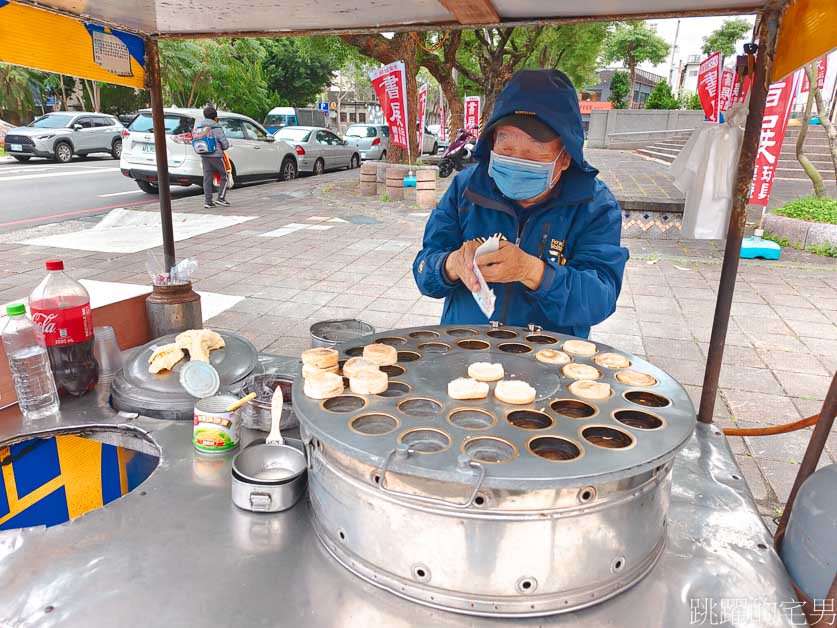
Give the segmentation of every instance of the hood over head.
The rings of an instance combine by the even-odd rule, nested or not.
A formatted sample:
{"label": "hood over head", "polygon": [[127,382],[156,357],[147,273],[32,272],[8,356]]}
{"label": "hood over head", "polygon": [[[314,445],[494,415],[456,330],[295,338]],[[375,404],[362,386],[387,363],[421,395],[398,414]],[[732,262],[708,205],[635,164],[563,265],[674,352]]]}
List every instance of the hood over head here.
{"label": "hood over head", "polygon": [[[524,116],[531,116],[561,137],[564,146],[572,161],[569,167],[562,175],[559,186],[565,190],[572,188],[571,196],[580,198],[592,193],[593,182],[598,171],[585,163],[583,154],[584,134],[576,89],[567,75],[557,70],[527,69],[516,72],[498,96],[493,109],[491,117],[480,136],[475,149],[475,156],[483,165],[487,165],[493,145],[493,133],[495,125],[507,116],[514,116],[513,120],[519,120]],[[535,123],[531,127],[535,130],[539,125]],[[526,130],[526,125],[517,125]]]}

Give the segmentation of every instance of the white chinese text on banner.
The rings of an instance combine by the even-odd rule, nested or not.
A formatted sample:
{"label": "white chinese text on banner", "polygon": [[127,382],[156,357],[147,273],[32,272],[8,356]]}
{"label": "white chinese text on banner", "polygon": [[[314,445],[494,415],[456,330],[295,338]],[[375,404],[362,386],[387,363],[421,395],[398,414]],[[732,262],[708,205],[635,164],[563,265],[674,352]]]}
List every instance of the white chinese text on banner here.
{"label": "white chinese text on banner", "polygon": [[701,104],[707,120],[710,122],[718,122],[720,115],[720,103],[722,72],[722,57],[720,52],[716,52],[710,56],[700,64],[699,69],[697,89]]}
{"label": "white chinese text on banner", "polygon": [[481,101],[480,96],[466,96],[464,102],[465,109],[464,120],[464,126],[465,130],[472,130],[475,134],[479,134],[481,110]]}
{"label": "white chinese text on banner", "polygon": [[[816,61],[817,81],[817,85],[818,89],[823,90],[824,88],[827,71],[827,65],[828,55],[826,55]],[[802,79],[802,86],[800,92],[803,93],[810,91],[810,84],[806,73],[803,70]]]}
{"label": "white chinese text on banner", "polygon": [[439,111],[440,121],[440,125],[439,138],[440,142],[445,143],[448,141],[447,136],[447,115],[444,97],[440,90]]}
{"label": "white chinese text on banner", "polygon": [[764,206],[768,204],[790,112],[799,87],[803,70],[798,71],[769,86],[765,106],[751,192],[750,203]]}
{"label": "white chinese text on banner", "polygon": [[403,62],[398,61],[369,72],[373,87],[380,102],[384,120],[388,124],[390,131],[390,143],[404,148],[409,152],[408,113],[407,108],[405,67]]}
{"label": "white chinese text on banner", "polygon": [[418,115],[417,144],[419,153],[423,152],[423,140],[426,117],[427,93],[427,85],[425,84],[420,88],[418,96]]}
{"label": "white chinese text on banner", "polygon": [[734,72],[730,69],[723,69],[720,97],[720,111],[725,112],[732,103],[732,96],[734,77]]}

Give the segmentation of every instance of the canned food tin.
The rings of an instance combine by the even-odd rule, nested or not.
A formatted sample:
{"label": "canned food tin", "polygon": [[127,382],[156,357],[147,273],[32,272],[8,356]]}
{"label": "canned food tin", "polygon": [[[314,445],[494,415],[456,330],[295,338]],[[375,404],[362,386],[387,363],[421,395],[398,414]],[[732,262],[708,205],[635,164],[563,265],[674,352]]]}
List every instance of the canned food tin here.
{"label": "canned food tin", "polygon": [[239,445],[241,427],[239,417],[239,410],[228,413],[225,409],[237,401],[238,397],[231,395],[218,395],[200,400],[195,404],[194,413],[193,444],[198,451],[208,453],[221,453],[232,450]]}

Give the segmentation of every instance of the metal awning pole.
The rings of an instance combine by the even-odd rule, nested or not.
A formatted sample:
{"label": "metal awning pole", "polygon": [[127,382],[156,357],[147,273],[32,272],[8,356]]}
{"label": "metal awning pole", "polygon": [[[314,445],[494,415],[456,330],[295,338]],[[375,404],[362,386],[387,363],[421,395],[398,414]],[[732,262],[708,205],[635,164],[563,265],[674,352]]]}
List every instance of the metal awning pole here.
{"label": "metal awning pole", "polygon": [[759,46],[750,96],[749,111],[746,122],[741,150],[738,162],[733,191],[733,199],[722,268],[698,414],[698,420],[705,423],[712,422],[735,285],[746,218],[746,211],[758,147],[769,79],[771,74],[781,18],[785,3],[776,1],[769,4],[762,15],[759,31]]}
{"label": "metal awning pole", "polygon": [[159,195],[165,265],[166,273],[175,263],[175,251],[173,231],[170,186],[168,174],[168,168],[161,74],[158,45],[156,40],[150,39],[146,41],[147,79],[147,86],[150,92],[153,127],[157,172],[157,180]]}

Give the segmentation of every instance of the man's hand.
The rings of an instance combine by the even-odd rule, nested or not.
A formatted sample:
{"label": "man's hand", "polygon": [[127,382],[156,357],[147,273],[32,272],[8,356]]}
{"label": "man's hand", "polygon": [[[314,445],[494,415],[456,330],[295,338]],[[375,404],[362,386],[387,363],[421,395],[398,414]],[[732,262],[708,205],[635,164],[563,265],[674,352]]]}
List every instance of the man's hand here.
{"label": "man's hand", "polygon": [[478,242],[472,240],[464,242],[459,249],[449,254],[445,261],[444,271],[450,281],[453,282],[461,280],[467,288],[473,292],[479,291],[479,283],[472,269],[475,250],[480,246]]}
{"label": "man's hand", "polygon": [[498,251],[484,255],[478,258],[477,263],[486,281],[490,283],[498,283],[521,282],[531,290],[537,289],[541,282],[545,271],[545,265],[543,261],[525,252],[517,246],[507,241],[502,240]]}

